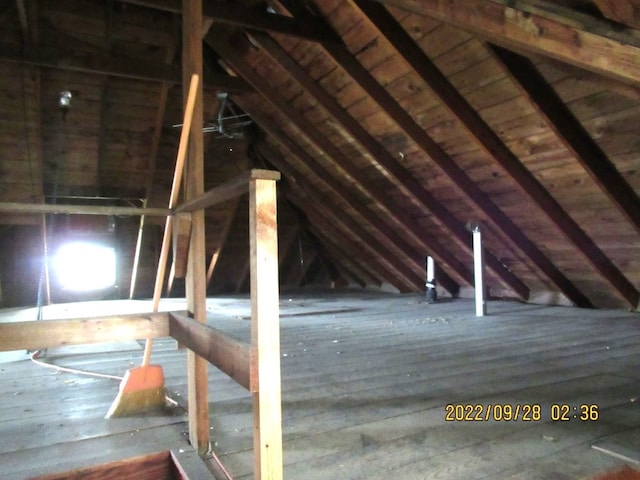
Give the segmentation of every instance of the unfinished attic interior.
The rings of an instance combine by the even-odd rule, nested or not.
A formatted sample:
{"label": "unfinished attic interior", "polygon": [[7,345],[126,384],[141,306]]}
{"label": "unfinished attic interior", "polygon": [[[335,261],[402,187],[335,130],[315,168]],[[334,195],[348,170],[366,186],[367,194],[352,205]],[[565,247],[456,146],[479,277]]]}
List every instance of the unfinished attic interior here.
{"label": "unfinished attic interior", "polygon": [[[640,133],[640,0],[124,0],[0,0],[0,468],[2,479],[122,478],[215,479],[571,479],[640,478]],[[149,352],[154,366],[162,367],[165,408],[105,419],[131,368],[148,369]]]}

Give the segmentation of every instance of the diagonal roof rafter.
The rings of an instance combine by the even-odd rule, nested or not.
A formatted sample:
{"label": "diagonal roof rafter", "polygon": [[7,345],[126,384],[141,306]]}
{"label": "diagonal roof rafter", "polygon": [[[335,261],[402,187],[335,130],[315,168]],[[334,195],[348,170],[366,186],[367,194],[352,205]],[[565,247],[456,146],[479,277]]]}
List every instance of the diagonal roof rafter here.
{"label": "diagonal roof rafter", "polygon": [[[414,69],[430,89],[443,103],[485,150],[488,154],[501,164],[518,162],[515,158],[493,131],[466,101],[382,5],[361,0],[353,0],[357,6],[381,33]],[[592,306],[591,302],[573,284],[500,208],[491,201],[462,170],[449,160],[446,154],[432,140],[424,144],[428,154],[493,222],[508,238],[520,250],[572,301],[579,306]],[[412,124],[412,132],[416,128]]]}
{"label": "diagonal roof rafter", "polygon": [[547,123],[556,133],[566,147],[582,165],[593,180],[625,216],[635,229],[640,233],[640,199],[625,179],[617,170],[605,153],[593,139],[530,60],[522,56],[496,46],[491,47],[497,61],[503,64],[504,68],[512,78],[522,92],[545,118]]}
{"label": "diagonal roof rafter", "polygon": [[[331,194],[331,198],[324,198],[326,203],[322,204],[323,197],[316,186],[306,180],[290,164],[272,155],[268,160],[286,177],[292,178],[310,194],[314,194],[322,208],[335,211],[334,220],[344,223],[348,223],[352,229],[368,246],[370,242],[380,247],[373,258],[380,261],[393,255],[387,243],[393,243],[405,256],[409,262],[421,255],[413,249],[395,232],[384,224],[364,205],[359,202],[353,192],[337,183],[329,183],[326,173],[307,152],[289,139],[286,134],[275,128],[272,122],[240,97],[235,97],[235,101],[245,112],[249,113],[256,123],[282,148],[303,165],[314,173],[317,180],[325,184]],[[404,262],[400,262],[396,264],[388,263],[383,271],[397,272],[393,275],[405,279],[405,289],[409,287],[414,290],[423,285],[424,279]],[[384,246],[376,237],[363,228],[359,222],[348,219],[341,210],[338,200],[348,204],[374,229],[388,241]],[[441,272],[439,280],[442,286],[454,295],[457,294],[458,287],[457,283]]]}
{"label": "diagonal roof rafter", "polygon": [[[365,252],[370,260],[370,268],[377,272],[377,276],[384,279],[393,285],[401,292],[415,291],[417,287],[421,288],[424,282],[417,274],[408,272],[406,267],[398,267],[395,262],[391,262],[392,255],[388,248],[379,241],[369,232],[352,219],[342,215],[337,208],[327,208],[328,202],[317,192],[309,188],[310,184],[304,182],[300,184],[305,190],[306,200],[298,199],[299,203],[308,215],[319,217],[326,226],[330,225],[334,233],[333,238],[340,238],[340,242],[358,267],[363,268],[362,263],[356,260]],[[279,170],[293,174],[289,167],[279,161],[272,159],[276,161],[275,165]],[[350,239],[350,235],[356,237],[360,243]]]}
{"label": "diagonal roof rafter", "polygon": [[[308,200],[298,193],[286,182],[282,189],[288,197],[298,205],[304,209],[305,217],[311,220],[305,223],[305,227],[316,239],[318,244],[316,247],[322,255],[328,255],[336,259],[338,266],[334,266],[337,271],[344,270],[343,275],[347,275],[355,279],[357,283],[363,287],[370,285],[378,287],[382,285],[379,275],[370,265],[366,265],[358,261],[357,248],[345,248],[341,241],[336,240],[339,238],[342,240],[343,235],[332,235],[335,231],[333,226],[324,219],[318,213],[318,209]],[[325,244],[331,248],[329,249],[324,248]],[[350,247],[354,247],[351,243]]]}
{"label": "diagonal roof rafter", "polygon": [[[391,27],[397,38],[391,41],[432,89],[465,126],[468,131],[509,175],[550,220],[574,245],[587,261],[616,291],[631,307],[636,308],[640,299],[640,293],[635,287],[541,184],[525,167],[492,130],[414,43],[400,45],[400,39],[411,38],[400,27],[389,22],[385,32],[388,38]],[[462,178],[463,172],[455,181],[460,186],[467,184],[464,188],[466,192],[473,191],[479,192],[477,198],[487,205],[482,209],[488,213],[494,210],[493,218],[503,224],[503,230],[511,236],[521,235],[517,243],[528,242],[531,249],[527,255],[534,254],[538,265],[543,267],[546,274],[565,292],[568,288],[574,302],[578,295],[582,295],[550,261],[547,265],[543,254],[517,228],[508,230],[504,228],[514,223],[505,215],[501,215],[500,211],[487,197],[483,199],[478,187],[469,180]],[[363,0],[353,0],[370,15],[390,16],[382,6]],[[578,305],[587,306],[591,303],[581,301]]]}
{"label": "diagonal roof rafter", "polygon": [[[474,191],[478,190],[460,169],[454,172],[455,167],[450,160],[448,156],[424,131],[413,119],[386,91],[352,55],[345,46],[323,43],[323,47],[334,59],[364,90],[371,98],[379,104],[385,113],[405,131],[412,140],[448,174],[454,179],[454,183],[466,179],[467,181],[460,189],[467,195],[470,190]],[[462,223],[457,221],[441,206],[425,188],[398,164],[384,163],[385,167],[394,175],[402,179],[402,183],[427,209],[431,210],[453,235],[456,240],[469,248],[469,235]],[[491,252],[487,252],[485,260],[488,266],[501,278],[503,282],[525,299],[529,297],[529,288],[519,279],[497,258]],[[293,2],[282,0],[286,8],[299,15],[305,13]],[[495,206],[484,209],[484,213],[490,216]],[[329,36],[335,35],[329,26],[325,24]],[[381,162],[385,157],[374,157]],[[472,198],[473,202],[478,204],[477,198]]]}
{"label": "diagonal roof rafter", "polygon": [[[226,43],[210,36],[206,39],[218,52],[225,61],[241,76],[247,81],[270,103],[278,110],[290,119],[320,150],[325,152],[340,168],[347,170],[349,175],[357,180],[361,188],[366,190],[369,197],[376,199],[378,206],[390,211],[390,207],[386,205],[382,195],[371,186],[369,181],[361,176],[355,169],[350,167],[348,160],[341,152],[323,137],[308,120],[284,102],[276,90],[268,86],[260,76],[255,73],[247,63],[240,59]],[[426,247],[445,263],[451,262],[451,268],[457,268],[465,280],[470,281],[471,275],[467,268],[451,255],[432,238],[427,243]],[[421,243],[425,242],[424,238],[425,232],[415,233],[415,226],[398,213],[390,212],[393,218],[407,230],[407,234],[413,232],[414,238]],[[409,251],[414,250],[401,238],[396,234],[396,245],[405,245],[404,249]],[[424,254],[411,255],[413,260],[420,258],[420,270]],[[319,177],[326,176],[327,172],[320,169],[316,172]],[[361,203],[352,199],[349,203],[353,206]],[[374,215],[370,221],[374,224],[379,222]]]}
{"label": "diagonal roof rafter", "polygon": [[[411,174],[389,154],[387,150],[374,138],[323,89],[314,82],[308,75],[279,45],[275,40],[264,34],[255,32],[250,34],[255,37],[267,54],[283,68],[335,119],[340,123],[343,127],[371,156],[374,161],[387,172],[391,182],[399,184],[406,192],[411,201],[419,203],[422,207],[432,212],[445,227],[450,231],[461,246],[471,255],[469,233],[458,221],[438,200],[419,184]],[[519,291],[520,285],[502,263],[489,252],[487,252],[487,260],[489,265],[500,278],[513,290],[521,294],[525,299],[524,290]],[[465,271],[459,269],[458,274]]]}

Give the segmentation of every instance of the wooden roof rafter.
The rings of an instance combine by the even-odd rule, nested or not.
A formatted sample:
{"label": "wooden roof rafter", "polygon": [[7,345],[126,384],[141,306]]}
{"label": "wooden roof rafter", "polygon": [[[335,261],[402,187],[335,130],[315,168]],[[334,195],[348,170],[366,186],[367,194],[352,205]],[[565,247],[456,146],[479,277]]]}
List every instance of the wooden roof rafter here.
{"label": "wooden roof rafter", "polygon": [[640,199],[623,176],[618,171],[604,152],[575,117],[559,96],[529,59],[496,46],[491,48],[498,59],[522,91],[545,119],[547,123],[556,133],[566,147],[582,165],[593,180],[625,216],[634,228],[640,233]]}
{"label": "wooden roof rafter", "polygon": [[[298,213],[297,215],[304,231],[307,235],[317,255],[317,259],[328,272],[333,282],[339,282],[341,277],[349,276],[364,289],[368,285],[381,286],[381,282],[373,276],[369,277],[365,272],[364,275],[354,273],[353,268],[349,267],[352,263],[348,257],[344,257],[337,262],[319,239],[319,233],[308,220],[307,217],[301,218],[302,214]],[[336,265],[342,265],[344,261],[346,265],[344,275]]]}
{"label": "wooden roof rafter", "polygon": [[639,86],[640,82],[640,33],[634,30],[613,29],[609,22],[582,14],[545,0],[371,0],[407,11],[434,18],[474,33],[492,42],[507,48],[513,47],[528,52],[536,53]]}
{"label": "wooden roof rafter", "polygon": [[[404,264],[396,265],[387,260],[391,254],[388,245],[378,239],[359,224],[346,216],[336,201],[321,193],[317,186],[303,179],[294,168],[285,160],[286,156],[275,154],[261,142],[257,147],[261,157],[272,165],[287,178],[296,180],[291,181],[305,191],[305,200],[293,193],[293,188],[284,181],[282,185],[285,193],[295,197],[299,200],[294,204],[301,208],[307,216],[322,216],[322,223],[335,232],[335,237],[354,246],[347,257],[356,258],[363,249],[358,247],[347,238],[353,234],[363,242],[364,249],[373,254],[371,258],[371,266],[383,278],[391,276],[393,280],[389,280],[397,289],[403,292],[414,291],[419,283],[421,278]],[[286,135],[277,130],[260,113],[256,113],[251,116],[287,153],[308,166],[313,162],[306,152],[288,139]],[[353,194],[347,189],[329,185],[333,196],[348,203],[353,200]],[[391,234],[390,230],[378,224],[374,224],[382,235]],[[251,112],[249,106],[238,101],[240,106],[246,111]],[[358,208],[367,211],[358,204]],[[371,213],[366,219],[371,220]]]}
{"label": "wooden roof rafter", "polygon": [[[288,178],[293,178],[305,191],[308,196],[313,195],[322,212],[334,211],[331,220],[345,226],[343,231],[349,233],[349,228],[359,236],[368,248],[377,248],[372,258],[376,262],[384,262],[385,267],[380,271],[389,273],[402,281],[394,285],[401,291],[413,291],[424,283],[423,278],[417,274],[403,262],[396,264],[387,263],[385,259],[390,256],[389,244],[395,239],[398,243],[394,246],[405,253],[406,258],[412,259],[421,255],[414,250],[387,226],[381,223],[372,211],[357,201],[353,192],[337,183],[328,183],[325,172],[315,162],[307,152],[289,139],[286,135],[274,127],[272,123],[257,111],[253,110],[248,103],[242,101],[242,97],[235,100],[242,109],[250,114],[256,123],[270,135],[283,149],[316,174],[316,178],[328,187],[332,198],[325,198],[324,205],[322,195],[314,184],[308,182],[286,161],[275,155],[267,158],[272,164]],[[336,201],[342,201],[350,205],[383,237],[387,239],[386,246],[373,235],[368,232],[357,222],[347,218]],[[457,293],[457,283],[453,280],[441,277],[440,281],[444,288],[451,288],[452,293]]]}
{"label": "wooden roof rafter", "polygon": [[26,3],[26,0],[16,0],[16,3],[20,25],[23,35],[23,39],[26,44],[33,44],[37,43],[38,37],[38,30],[37,21],[33,20],[37,17],[37,6],[36,2],[30,2]]}
{"label": "wooden roof rafter", "polygon": [[[306,205],[306,200],[296,193],[286,180],[280,183],[280,190],[297,220],[301,232],[305,232],[318,255],[319,260],[327,271],[334,282],[338,281],[341,274],[340,267],[363,288],[367,285],[381,286],[381,282],[371,273],[354,265],[353,257],[343,253],[334,238],[330,240],[330,236],[323,235],[321,229],[314,228],[314,224],[310,221],[306,213],[297,205]],[[263,142],[255,151],[262,160],[274,157],[272,153]],[[313,213],[314,209],[306,208],[306,212]],[[331,250],[327,250],[323,245],[331,245]],[[322,236],[324,242],[318,240]],[[358,274],[354,273],[354,269],[358,271]],[[347,268],[344,264],[352,266]]]}
{"label": "wooden roof rafter", "polygon": [[[386,247],[372,235],[354,221],[339,213],[337,209],[327,207],[328,202],[324,201],[318,193],[308,190],[308,184],[303,183],[299,186],[303,186],[307,198],[303,199],[297,194],[296,203],[301,206],[309,217],[326,226],[326,235],[335,239],[340,238],[338,250],[353,262],[350,270],[354,270],[360,278],[364,278],[368,275],[374,278],[383,278],[402,292],[415,291],[417,285],[423,286],[424,280],[412,273],[407,272],[406,268],[397,266],[388,260],[390,254]],[[371,261],[365,266],[360,260],[364,251]],[[362,243],[358,243],[349,236],[355,236]],[[333,249],[338,243],[334,240],[331,244]]]}
{"label": "wooden roof rafter", "polygon": [[[308,239],[312,244],[317,256],[318,261],[320,262],[331,278],[333,282],[339,281],[341,274],[335,262],[330,258],[328,253],[321,242],[318,239],[318,234],[313,228],[307,217],[293,204],[290,206],[298,220],[301,233],[305,233]],[[353,272],[348,272],[363,289],[368,284],[366,283],[358,277],[354,276]],[[380,286],[379,281],[375,280],[375,281],[369,283]],[[285,199],[287,192],[285,190]]]}
{"label": "wooden roof rafter", "polygon": [[[423,78],[464,124],[468,130],[493,157],[529,197],[548,217],[552,222],[574,245],[587,261],[617,292],[632,308],[636,308],[640,300],[640,293],[636,288],[598,246],[561,206],[544,187],[524,166],[465,100],[448,82],[431,63],[427,62],[426,55],[421,55],[421,62],[413,55],[410,62],[416,70],[421,72]],[[466,188],[479,190],[470,180]],[[458,186],[464,185],[462,177],[455,179]],[[575,289],[570,298],[574,301],[575,295],[582,295]],[[553,268],[563,277],[565,277],[551,264],[544,268]],[[562,278],[551,277],[557,285]],[[501,222],[512,223],[505,215]],[[517,235],[518,230],[509,231],[510,236]],[[367,5],[364,0],[357,0],[363,6]],[[564,288],[571,287],[570,283],[564,282]],[[395,46],[403,51],[398,43],[394,42]],[[420,54],[415,46],[415,55]],[[530,243],[531,247],[537,250],[534,244]],[[586,305],[583,301],[577,305]],[[538,262],[544,261],[540,256]]]}
{"label": "wooden roof rafter", "polygon": [[[407,170],[389,154],[387,150],[381,145],[325,91],[304,72],[302,68],[270,37],[265,34],[255,32],[251,33],[269,56],[287,70],[304,89],[326,110],[338,121],[353,138],[357,140],[379,165],[405,189],[413,198],[434,214],[442,224],[451,231],[455,238],[463,248],[470,251],[469,233],[446,209],[438,200],[419,184]],[[488,261],[490,266],[495,272],[512,289],[526,298],[522,285],[491,252],[487,252]],[[464,270],[457,270],[458,274],[464,275]],[[435,249],[436,255],[441,255],[441,251]],[[456,265],[449,263],[450,267]]]}
{"label": "wooden roof rafter", "polygon": [[[523,182],[532,183],[522,170],[516,167],[520,162],[464,98],[382,5],[362,0],[353,0],[357,7],[361,10],[401,56],[408,62],[429,88],[443,103],[485,150],[493,158],[502,166],[514,167],[506,169],[518,183]],[[582,293],[577,288],[494,202],[478,188],[465,172],[448,159],[446,154],[430,139],[423,143],[425,150],[455,183],[491,220],[507,237],[522,252],[576,305],[585,307],[592,306],[591,301]],[[407,119],[405,123],[414,135],[421,135]],[[426,140],[427,135],[424,131],[422,135]],[[518,175],[512,175],[516,169]],[[393,107],[397,112],[401,109]]]}
{"label": "wooden roof rafter", "polygon": [[[268,35],[253,31],[250,35],[254,36],[266,53],[292,76],[308,94],[324,108],[372,157],[375,161],[393,177],[397,178],[399,183],[412,194],[420,191],[418,201],[422,202],[424,206],[435,212],[439,219],[445,218],[454,223],[453,218],[435,198],[417,184],[406,170],[378,142],[299,66],[279,44]],[[460,275],[464,277],[468,273],[466,268],[446,253],[444,249],[439,247],[436,241],[432,238],[425,247],[430,248]],[[468,248],[469,244],[467,240],[468,234],[459,230],[460,235],[458,239],[463,247]],[[355,168],[348,168],[349,175],[356,176],[361,183],[366,185],[368,181],[358,174]],[[414,236],[419,242],[428,237],[418,232]],[[378,197],[379,204],[384,204],[384,198]],[[411,226],[405,225],[408,232],[412,231]],[[369,191],[376,191],[372,186]],[[341,162],[343,169],[345,164]]]}
{"label": "wooden roof rafter", "polygon": [[232,206],[227,213],[223,222],[219,230],[218,244],[211,254],[211,257],[208,265],[206,281],[207,281],[207,287],[210,283],[221,253],[225,245],[235,217],[238,210],[239,198],[237,198],[231,201]]}
{"label": "wooden roof rafter", "polygon": [[609,19],[629,26],[633,28],[640,29],[640,0],[594,0],[595,4],[605,17]]}
{"label": "wooden roof rafter", "polygon": [[[354,257],[343,249],[341,245],[332,236],[327,233],[326,228],[317,228],[313,225],[308,228],[318,240],[320,252],[320,255],[328,257],[326,265],[331,274],[332,270],[332,264],[336,272],[331,275],[333,280],[337,282],[342,277],[346,277],[350,278],[363,288],[369,285],[379,287],[383,284],[377,274],[369,269],[368,266],[356,263]],[[321,221],[320,225],[325,225]],[[297,200],[299,204],[302,201]],[[315,218],[313,223],[316,224]],[[334,266],[339,264],[339,267]]]}
{"label": "wooden roof rafter", "polygon": [[[257,92],[261,93],[263,97],[301,129],[304,133],[320,150],[325,151],[334,162],[349,175],[357,181],[361,188],[366,190],[368,195],[376,200],[379,207],[385,208],[394,220],[398,223],[420,243],[424,244],[428,251],[433,251],[435,256],[446,263],[464,278],[471,282],[469,269],[450,254],[432,238],[427,241],[425,232],[418,233],[415,225],[410,222],[397,212],[391,211],[392,207],[386,204],[385,200],[379,190],[372,186],[370,181],[363,177],[356,169],[351,167],[349,161],[342,152],[327,141],[305,117],[297,112],[283,101],[276,90],[266,85],[262,78],[255,74],[249,66],[227,46],[221,42],[208,37],[207,41],[221,54],[223,59],[231,65],[234,70],[252,85]],[[390,230],[387,235],[393,235],[395,245],[402,245],[405,251],[414,250],[401,238]],[[371,223],[376,225],[375,215],[366,206]],[[409,255],[411,259],[423,258],[425,253]],[[317,170],[317,177],[326,176],[326,172],[321,168]],[[353,207],[361,202],[353,199],[349,202]],[[420,270],[424,269],[420,259]]]}
{"label": "wooden roof rafter", "polygon": [[[422,128],[412,118],[353,56],[344,45],[325,44],[321,44],[340,67],[345,70],[401,129],[432,159],[436,156],[437,163],[451,176],[454,166],[444,151],[428,137]],[[469,233],[461,222],[456,219],[405,169],[378,146],[375,150],[374,158],[393,176],[400,180],[400,184],[414,196],[422,205],[433,213],[438,219],[453,235],[456,240],[467,249],[470,249]],[[529,295],[529,288],[518,278],[496,257],[490,252],[486,252],[486,262],[488,267],[513,291],[522,298],[527,299]],[[284,0],[280,2],[289,10],[298,15],[306,13],[294,2]],[[470,189],[478,190],[469,179],[462,189],[466,195]],[[357,133],[356,123],[352,119],[350,128],[355,132],[356,138],[363,139],[363,134]],[[466,178],[463,172],[459,169],[455,181]],[[325,24],[329,37],[336,34]],[[344,119],[344,114],[339,113],[339,107],[334,113]],[[494,209],[488,208],[485,213],[491,214]]]}

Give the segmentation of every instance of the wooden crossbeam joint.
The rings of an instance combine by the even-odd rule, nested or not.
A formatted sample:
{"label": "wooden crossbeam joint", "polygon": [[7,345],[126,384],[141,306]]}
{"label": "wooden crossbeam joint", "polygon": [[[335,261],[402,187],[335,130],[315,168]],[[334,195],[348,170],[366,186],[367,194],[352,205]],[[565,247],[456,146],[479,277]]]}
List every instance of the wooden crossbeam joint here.
{"label": "wooden crossbeam joint", "polygon": [[213,188],[201,195],[180,205],[175,209],[175,213],[186,212],[191,212],[210,207],[239,196],[245,193],[249,190],[249,182],[256,179],[271,180],[278,181],[281,177],[280,172],[269,170],[253,169],[230,180],[219,186]]}
{"label": "wooden crossbeam joint", "polygon": [[249,344],[236,339],[215,328],[201,323],[180,313],[172,312],[169,316],[169,334],[176,340],[219,369],[246,389],[252,392],[256,392],[258,388],[257,381],[257,353],[256,348]]}

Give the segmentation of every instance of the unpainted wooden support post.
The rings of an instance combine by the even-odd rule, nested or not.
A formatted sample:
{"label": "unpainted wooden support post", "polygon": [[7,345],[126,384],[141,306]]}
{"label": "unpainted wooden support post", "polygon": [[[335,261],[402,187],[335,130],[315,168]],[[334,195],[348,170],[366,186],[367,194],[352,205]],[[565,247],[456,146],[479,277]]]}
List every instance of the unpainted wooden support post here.
{"label": "unpainted wooden support post", "polygon": [[283,478],[282,453],[281,397],[279,319],[278,256],[275,180],[252,179],[250,183],[250,249],[252,325],[252,345],[257,348],[258,365],[257,372],[258,391],[252,393],[253,399],[254,433],[254,479],[259,480],[279,480]]}
{"label": "unpainted wooden support post", "polygon": [[[189,437],[192,445],[200,454],[210,450],[209,434],[208,375],[208,362],[189,349],[187,355],[189,419]],[[197,322],[206,323],[205,221],[203,209],[192,213],[192,222],[187,271],[186,292],[189,313]],[[202,9],[202,0],[182,0],[183,21],[182,26],[182,53],[183,85],[185,96],[189,78],[194,74],[202,78],[203,70],[202,29],[203,22]],[[197,98],[194,107],[192,122],[196,128],[191,128],[189,136],[189,151],[187,164],[185,201],[188,201],[201,195],[204,191],[204,143],[201,125],[203,124],[203,90],[201,81],[198,86]]]}

